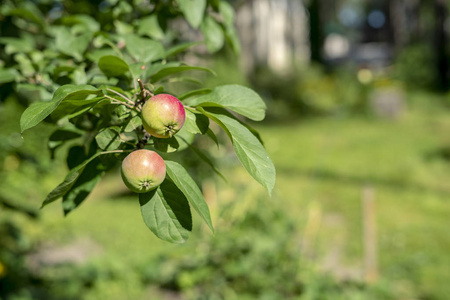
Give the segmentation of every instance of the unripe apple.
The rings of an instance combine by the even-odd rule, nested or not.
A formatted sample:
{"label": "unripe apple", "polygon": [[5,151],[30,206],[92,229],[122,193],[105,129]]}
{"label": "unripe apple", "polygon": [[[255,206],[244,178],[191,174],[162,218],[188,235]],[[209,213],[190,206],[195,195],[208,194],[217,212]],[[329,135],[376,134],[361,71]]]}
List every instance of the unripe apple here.
{"label": "unripe apple", "polygon": [[164,160],[156,152],[144,149],[131,152],[123,161],[121,171],[122,178],[126,186],[132,191],[138,193],[145,193],[158,187],[163,181],[166,175],[166,168]]}
{"label": "unripe apple", "polygon": [[170,138],[181,129],[185,121],[185,112],[183,104],[174,96],[167,94],[158,94],[148,99],[142,107],[142,121],[144,129],[151,135],[160,138]]}

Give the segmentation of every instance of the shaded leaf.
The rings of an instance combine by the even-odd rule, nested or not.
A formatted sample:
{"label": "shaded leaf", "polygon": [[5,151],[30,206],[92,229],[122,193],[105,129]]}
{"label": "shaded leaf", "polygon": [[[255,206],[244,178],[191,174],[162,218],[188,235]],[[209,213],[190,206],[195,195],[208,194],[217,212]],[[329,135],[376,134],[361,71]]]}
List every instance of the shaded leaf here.
{"label": "shaded leaf", "polygon": [[54,189],[48,194],[46,198],[43,202],[41,208],[48,204],[53,202],[62,197],[71,190],[75,183],[82,173],[86,166],[88,164],[96,158],[102,155],[116,153],[119,151],[114,152],[110,151],[108,152],[99,152],[91,156],[91,157],[75,167],[68,173],[63,182],[62,182]]}
{"label": "shaded leaf", "polygon": [[79,35],[75,35],[70,32],[66,27],[59,27],[54,29],[56,32],[55,37],[55,41],[56,47],[60,52],[73,57],[79,61],[83,60],[83,54],[86,50],[93,36],[93,32],[86,31]]}
{"label": "shaded leaf", "polygon": [[177,0],[178,4],[186,19],[191,26],[196,29],[198,28],[202,21],[206,6],[206,0]]}
{"label": "shaded leaf", "polygon": [[102,149],[103,150],[110,150],[117,149],[120,145],[122,143],[120,137],[120,132],[118,127],[108,127],[110,128],[105,128],[98,133],[95,137],[98,147]]}
{"label": "shaded leaf", "polygon": [[8,69],[0,69],[0,84],[6,83],[9,82],[15,81],[16,76],[16,72],[14,70]]}
{"label": "shaded leaf", "polygon": [[188,144],[189,148],[201,159],[211,167],[215,173],[221,177],[226,183],[227,181],[225,177],[217,168],[209,157],[204,152],[197,148],[193,146]]}
{"label": "shaded leaf", "polygon": [[75,98],[82,99],[91,94],[98,94],[99,90],[92,86],[88,85],[83,85],[79,86],[73,85],[64,85],[57,89],[54,94],[52,100],[47,102],[38,102],[28,107],[23,113],[20,120],[21,133],[28,129],[38,124],[54,111],[63,100],[68,99],[73,99]]}
{"label": "shaded leaf", "polygon": [[17,16],[23,18],[33,21],[41,27],[45,27],[45,19],[41,12],[36,6],[34,3],[26,2],[19,8],[15,8],[7,11],[2,12],[6,15],[13,16]]}
{"label": "shaded leaf", "polygon": [[209,121],[208,117],[198,113],[196,114],[187,109],[185,110],[186,114],[185,123],[184,122],[183,128],[189,132],[193,134],[206,134],[206,133],[209,128]]}
{"label": "shaded leaf", "polygon": [[199,89],[187,92],[188,93],[183,94],[177,98],[181,101],[191,97],[208,94],[209,93],[213,90],[208,88],[202,88],[204,89]]}
{"label": "shaded leaf", "polygon": [[72,26],[77,24],[81,24],[85,29],[90,31],[92,32],[96,32],[100,30],[100,24],[92,17],[88,15],[78,14],[80,15],[71,15],[64,17],[61,19],[61,23],[65,25]]}
{"label": "shaded leaf", "polygon": [[158,19],[156,14],[152,14],[152,15],[140,19],[139,21],[138,32],[137,32],[139,36],[145,35],[149,36],[151,38],[158,40],[164,39],[164,33],[159,24]]}
{"label": "shaded leaf", "polygon": [[58,120],[68,115],[70,119],[75,116],[79,112],[84,112],[94,106],[99,102],[103,100],[108,100],[103,97],[96,97],[89,99],[81,99],[65,100],[61,102],[56,109],[52,112],[51,116],[53,120]]}
{"label": "shaded leaf", "polygon": [[144,76],[147,77],[151,76],[155,74],[165,68],[180,66],[182,64],[179,62],[166,62],[160,63],[162,62],[157,62],[150,65],[149,68],[146,69],[145,74]]}
{"label": "shaded leaf", "polygon": [[267,190],[270,195],[275,183],[275,168],[271,160],[263,146],[251,131],[243,125],[231,115],[223,109],[219,108],[208,108],[204,113],[222,127],[228,134],[232,142],[236,155],[250,175],[267,189]]}
{"label": "shaded leaf", "polygon": [[49,138],[48,145],[49,151],[50,149],[52,159],[54,158],[54,154],[56,149],[62,145],[67,141],[72,140],[78,138],[82,136],[82,132],[72,129],[58,129],[51,134]]}
{"label": "shaded leaf", "polygon": [[98,63],[101,57],[106,56],[115,56],[119,57],[119,56],[114,49],[110,48],[103,48],[105,49],[100,49],[90,50],[86,55],[87,58],[92,61]]}
{"label": "shaded leaf", "polygon": [[132,117],[131,119],[127,124],[124,130],[124,132],[132,132],[136,131],[137,128],[142,125],[142,120],[139,115]]}
{"label": "shaded leaf", "polygon": [[152,137],[153,145],[154,148],[159,151],[167,153],[171,153],[177,151],[180,146],[179,142],[177,141],[179,140],[174,137],[168,138],[160,138]]}
{"label": "shaded leaf", "polygon": [[239,37],[235,28],[236,27],[227,27],[225,31],[225,37],[227,41],[230,45],[233,51],[236,55],[239,55],[241,51],[241,46],[240,42]]}
{"label": "shaded leaf", "polygon": [[113,55],[108,55],[106,56],[102,56],[99,60],[98,65],[100,69],[106,76],[113,77],[122,75],[128,71],[129,67],[125,61],[118,57]]}
{"label": "shaded leaf", "polygon": [[64,129],[57,129],[51,135],[50,134],[49,141],[65,141],[77,138],[81,136],[82,134],[82,132],[78,130]]}
{"label": "shaded leaf", "polygon": [[147,38],[143,38],[136,36],[132,34],[129,34],[124,37],[127,51],[139,62],[150,62],[158,60],[164,58],[165,54],[164,48],[161,43],[155,41]]}
{"label": "shaded leaf", "polygon": [[202,42],[186,42],[188,43],[183,43],[172,47],[167,50],[166,53],[166,57],[169,57],[175,55],[184,51],[192,47],[202,44]]}
{"label": "shaded leaf", "polygon": [[62,205],[65,215],[66,215],[79,206],[87,197],[100,180],[105,173],[105,171],[100,160],[97,159],[88,164],[74,184],[70,190],[63,197]]}
{"label": "shaded leaf", "polygon": [[188,201],[184,195],[176,185],[166,179],[157,189],[147,193],[143,193],[139,194],[139,200],[143,219],[148,228],[158,237],[163,240],[173,243],[183,243],[187,240],[192,229],[192,219]]}
{"label": "shaded leaf", "polygon": [[201,25],[201,30],[204,37],[206,46],[209,52],[213,53],[216,52],[222,48],[224,44],[224,34],[222,29],[220,25],[211,17],[207,16],[204,19]]}
{"label": "shaded leaf", "polygon": [[234,23],[234,18],[235,18],[234,14],[234,10],[231,4],[226,1],[220,1],[219,6],[219,10],[222,16],[224,24],[228,27],[233,27]]}
{"label": "shaded leaf", "polygon": [[219,142],[217,138],[217,137],[213,131],[209,128],[206,133],[206,135],[210,137],[215,143],[217,146],[218,148],[219,146]]}
{"label": "shaded leaf", "polygon": [[213,232],[214,231],[209,210],[208,206],[204,198],[202,193],[195,182],[184,168],[183,166],[173,161],[165,161],[166,165],[166,172],[170,178],[181,191],[187,199],[192,206],[202,218],[210,228]]}
{"label": "shaded leaf", "polygon": [[19,52],[26,53],[31,51],[35,49],[34,39],[21,38],[5,37],[0,37],[0,44],[5,44],[5,53],[9,55],[15,53]]}

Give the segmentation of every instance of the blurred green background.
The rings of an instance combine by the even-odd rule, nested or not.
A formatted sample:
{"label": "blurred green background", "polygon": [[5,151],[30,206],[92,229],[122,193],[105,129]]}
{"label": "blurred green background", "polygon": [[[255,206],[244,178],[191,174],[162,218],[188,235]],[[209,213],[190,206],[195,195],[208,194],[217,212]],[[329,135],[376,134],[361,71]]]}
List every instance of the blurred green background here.
{"label": "blurred green background", "polygon": [[[228,183],[192,165],[211,210],[216,233],[212,234],[195,214],[193,234],[186,244],[174,245],[161,241],[149,232],[142,220],[136,196],[128,193],[116,170],[107,176],[77,211],[64,218],[58,203],[39,210],[42,200],[67,172],[63,156],[68,148],[58,149],[53,160],[47,148],[47,138],[55,125],[43,124],[20,135],[19,119],[30,98],[39,99],[45,91],[27,90],[26,85],[13,94],[13,83],[6,81],[0,85],[0,264],[0,299],[340,299],[450,299],[450,236],[448,230],[450,183],[450,145],[448,6],[445,1],[333,1],[260,0],[256,1],[230,1],[236,11],[236,22],[241,42],[241,55],[237,57],[228,45],[213,55],[200,50],[186,55],[183,59],[210,66],[218,72],[215,78],[202,78],[206,87],[236,82],[254,88],[268,104],[267,119],[261,124],[255,124],[277,169],[276,187],[271,198],[242,168],[229,145],[210,148]],[[31,1],[49,15],[99,14],[109,8],[127,11],[126,1]],[[10,29],[21,23],[10,16],[0,15],[0,38],[16,34]],[[2,67],[6,62],[8,42],[1,42]],[[375,235],[366,233],[364,223],[374,227]],[[364,214],[364,202],[375,205]]]}

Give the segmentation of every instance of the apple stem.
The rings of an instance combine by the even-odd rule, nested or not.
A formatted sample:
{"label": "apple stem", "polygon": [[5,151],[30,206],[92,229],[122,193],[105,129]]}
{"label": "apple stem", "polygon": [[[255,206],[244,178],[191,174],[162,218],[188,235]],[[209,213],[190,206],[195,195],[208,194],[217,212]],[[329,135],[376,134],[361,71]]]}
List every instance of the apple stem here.
{"label": "apple stem", "polygon": [[141,98],[139,102],[143,104],[144,103],[145,103],[147,97],[149,96],[153,96],[155,95],[148,90],[146,89],[145,88],[140,78],[137,79],[137,80],[139,84],[140,88],[140,96]]}

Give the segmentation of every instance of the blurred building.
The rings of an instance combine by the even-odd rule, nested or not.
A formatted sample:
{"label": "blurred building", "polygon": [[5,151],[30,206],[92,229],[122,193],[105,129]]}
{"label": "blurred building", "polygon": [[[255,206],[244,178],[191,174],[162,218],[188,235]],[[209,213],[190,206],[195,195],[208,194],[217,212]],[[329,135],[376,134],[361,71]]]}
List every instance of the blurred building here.
{"label": "blurred building", "polygon": [[267,65],[273,70],[281,72],[292,66],[292,62],[299,63],[309,61],[310,54],[308,17],[305,6],[301,0],[252,0],[245,1],[236,7],[237,11],[237,26],[242,46],[242,58],[243,64],[246,70],[251,70],[257,65]]}
{"label": "blurred building", "polygon": [[421,0],[368,0],[364,1],[350,0],[245,0],[234,2],[237,13],[237,25],[242,45],[242,58],[244,67],[248,71],[259,65],[267,66],[276,71],[282,72],[292,67],[293,64],[304,63],[310,61],[332,65],[339,65],[350,62],[365,68],[383,68],[392,63],[395,57],[410,45],[422,44],[432,49],[435,68],[443,85],[447,85],[448,69],[448,53],[447,44],[450,21],[447,14],[449,3],[442,0],[431,1]]}

